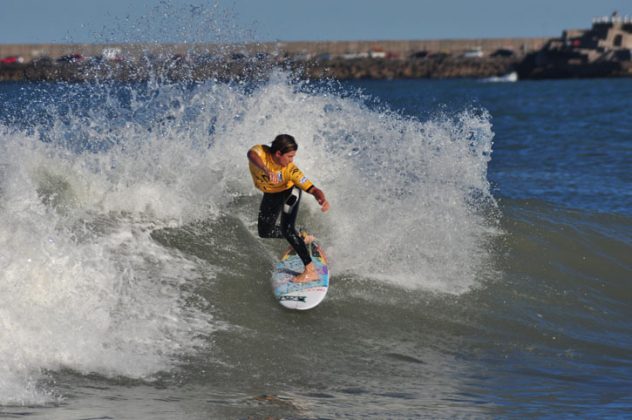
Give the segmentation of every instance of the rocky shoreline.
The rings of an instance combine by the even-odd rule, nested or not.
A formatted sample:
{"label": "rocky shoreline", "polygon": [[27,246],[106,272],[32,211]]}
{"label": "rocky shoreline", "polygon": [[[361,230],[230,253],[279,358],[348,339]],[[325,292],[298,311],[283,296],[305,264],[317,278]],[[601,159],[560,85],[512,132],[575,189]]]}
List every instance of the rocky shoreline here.
{"label": "rocky shoreline", "polygon": [[419,60],[390,60],[365,58],[355,59],[319,61],[289,61],[281,63],[263,60],[248,60],[198,65],[185,62],[177,62],[154,66],[141,66],[115,62],[94,64],[88,63],[37,63],[13,64],[0,66],[0,81],[55,81],[80,82],[112,79],[122,81],[146,81],[152,78],[160,78],[175,81],[199,81],[213,79],[227,80],[258,79],[265,77],[275,68],[281,68],[289,70],[303,78],[348,80],[353,79],[403,79],[426,78],[440,79],[451,78],[482,78],[502,75],[516,70],[519,63],[517,59],[505,58],[488,58],[474,59],[442,57]]}
{"label": "rocky shoreline", "polygon": [[632,61],[609,61],[590,63],[575,63],[557,59],[549,52],[547,56],[541,51],[521,57],[488,57],[474,58],[443,56],[419,59],[393,60],[369,58],[295,61],[287,60],[282,62],[263,59],[249,59],[221,61],[212,63],[196,64],[181,60],[174,60],[152,65],[140,65],[127,62],[101,62],[61,63],[49,61],[44,62],[16,63],[0,65],[0,81],[47,81],[86,82],[104,80],[114,80],[128,82],[140,82],[156,79],[175,81],[232,80],[258,80],[266,78],[274,68],[281,68],[291,71],[301,78],[346,80],[361,79],[387,80],[392,79],[422,79],[482,78],[497,77],[515,72],[520,80],[558,78],[632,77]]}
{"label": "rocky shoreline", "polygon": [[317,79],[329,77],[338,80],[361,79],[416,79],[420,78],[433,79],[464,78],[485,78],[504,75],[514,71],[519,60],[511,58],[466,58],[448,57],[429,58],[418,60],[406,60],[394,61],[365,59],[332,61],[326,66],[316,64],[306,66],[306,73],[311,78]]}

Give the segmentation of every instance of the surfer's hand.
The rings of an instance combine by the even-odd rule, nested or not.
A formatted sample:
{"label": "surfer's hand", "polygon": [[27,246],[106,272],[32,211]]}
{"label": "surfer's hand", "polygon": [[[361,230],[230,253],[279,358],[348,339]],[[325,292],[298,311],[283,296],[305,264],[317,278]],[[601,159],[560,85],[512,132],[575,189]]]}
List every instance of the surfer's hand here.
{"label": "surfer's hand", "polygon": [[326,198],[322,190],[319,189],[315,187],[313,187],[310,192],[316,199],[319,204],[320,206],[321,204],[321,211],[325,212],[329,210],[330,205]]}
{"label": "surfer's hand", "polygon": [[266,175],[268,176],[269,182],[273,183],[271,184],[276,184],[280,182],[281,181],[279,175],[279,173],[269,170],[266,170]]}

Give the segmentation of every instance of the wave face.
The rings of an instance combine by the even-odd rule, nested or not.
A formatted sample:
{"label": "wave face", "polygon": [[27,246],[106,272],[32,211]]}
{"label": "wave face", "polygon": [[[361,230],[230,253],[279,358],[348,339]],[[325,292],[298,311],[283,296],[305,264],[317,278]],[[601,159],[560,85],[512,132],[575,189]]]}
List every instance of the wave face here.
{"label": "wave face", "polygon": [[[305,198],[300,221],[327,243],[334,274],[370,279],[404,288],[459,295],[478,285],[491,265],[487,242],[497,234],[497,221],[486,175],[493,135],[487,113],[467,110],[455,115],[440,115],[426,121],[405,118],[383,106],[370,109],[360,96],[334,88],[293,82],[279,72],[259,86],[213,83],[195,85],[149,84],[40,85],[21,89],[37,100],[14,110],[0,128],[1,208],[0,231],[2,276],[0,280],[4,334],[0,347],[2,404],[55,401],[55,391],[43,387],[48,370],[70,369],[78,372],[146,379],[173,367],[184,354],[193,353],[203,338],[224,327],[208,308],[213,296],[201,297],[195,290],[213,282],[216,272],[231,269],[233,263],[209,260],[201,249],[190,251],[191,246],[174,246],[157,232],[194,232],[202,221],[218,227],[204,239],[215,247],[232,247],[230,259],[237,260],[259,242],[255,237],[256,209],[260,195],[252,186],[244,153],[255,143],[269,143],[278,133],[292,133],[299,143],[298,165],[326,193],[334,208],[323,216],[310,196]],[[248,237],[237,240],[226,226],[245,226]]]}

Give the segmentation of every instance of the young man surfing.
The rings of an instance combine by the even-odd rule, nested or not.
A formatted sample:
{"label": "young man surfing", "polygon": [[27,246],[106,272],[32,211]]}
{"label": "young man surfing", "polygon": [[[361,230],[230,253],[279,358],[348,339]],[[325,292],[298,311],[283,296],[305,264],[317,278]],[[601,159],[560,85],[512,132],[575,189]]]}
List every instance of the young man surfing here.
{"label": "young man surfing", "polygon": [[[249,167],[255,186],[264,193],[259,210],[258,221],[258,233],[261,238],[285,238],[300,257],[305,267],[304,272],[293,278],[293,282],[307,282],[317,280],[318,275],[306,245],[314,239],[311,235],[303,239],[297,232],[295,226],[302,190],[314,196],[324,212],[328,210],[330,206],[322,190],[315,187],[312,183],[293,162],[297,152],[298,146],[293,136],[286,134],[281,134],[276,137],[270,146],[264,145],[255,145],[248,152]],[[276,225],[280,214],[280,225]]]}

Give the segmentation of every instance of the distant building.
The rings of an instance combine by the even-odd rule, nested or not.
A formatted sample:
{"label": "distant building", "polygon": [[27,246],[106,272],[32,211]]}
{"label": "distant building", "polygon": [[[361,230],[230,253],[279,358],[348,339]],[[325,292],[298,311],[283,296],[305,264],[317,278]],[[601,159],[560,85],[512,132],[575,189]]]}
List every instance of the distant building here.
{"label": "distant building", "polygon": [[565,46],[573,48],[591,49],[603,53],[611,50],[622,49],[632,49],[632,18],[626,16],[621,18],[616,11],[609,17],[598,17],[593,19],[593,24],[591,30],[567,30],[563,32],[562,41]]}
{"label": "distant building", "polygon": [[590,63],[598,61],[625,61],[632,49],[632,18],[625,16],[621,16],[616,12],[609,16],[593,18],[592,28],[587,30],[564,30],[561,38],[551,40],[544,49],[549,51],[564,53],[578,62],[585,63]]}

